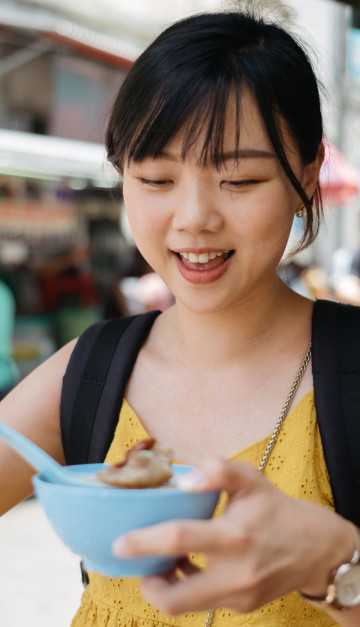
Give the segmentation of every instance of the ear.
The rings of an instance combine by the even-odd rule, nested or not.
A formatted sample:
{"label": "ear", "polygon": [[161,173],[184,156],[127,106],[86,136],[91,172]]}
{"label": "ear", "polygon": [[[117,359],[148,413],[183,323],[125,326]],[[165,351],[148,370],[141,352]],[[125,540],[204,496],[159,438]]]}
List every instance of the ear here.
{"label": "ear", "polygon": [[306,166],[304,171],[303,180],[303,188],[308,198],[312,198],[315,192],[320,172],[320,169],[323,162],[324,161],[325,149],[323,142],[320,142],[318,149],[317,155],[314,161]]}

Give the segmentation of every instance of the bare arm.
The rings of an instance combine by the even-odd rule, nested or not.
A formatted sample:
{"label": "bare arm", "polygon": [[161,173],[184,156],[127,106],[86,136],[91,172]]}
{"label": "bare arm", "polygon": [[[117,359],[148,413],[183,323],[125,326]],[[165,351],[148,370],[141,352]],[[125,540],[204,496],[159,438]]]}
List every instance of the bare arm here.
{"label": "bare arm", "polygon": [[[68,344],[31,373],[9,394],[0,403],[0,420],[10,425],[36,443],[60,463],[65,463],[60,430],[60,401],[63,375],[76,340]],[[32,493],[31,478],[35,471],[15,452],[0,439],[0,516]]]}

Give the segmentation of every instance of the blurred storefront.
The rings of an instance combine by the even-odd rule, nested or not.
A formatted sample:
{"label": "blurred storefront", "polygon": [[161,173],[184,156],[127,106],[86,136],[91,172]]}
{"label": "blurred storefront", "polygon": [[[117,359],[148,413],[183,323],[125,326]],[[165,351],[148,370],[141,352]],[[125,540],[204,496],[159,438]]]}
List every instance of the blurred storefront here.
{"label": "blurred storefront", "polygon": [[17,312],[13,342],[15,358],[22,376],[94,321],[106,316],[121,314],[121,302],[114,295],[114,285],[125,276],[138,272],[138,257],[132,243],[127,241],[121,230],[121,182],[115,170],[107,164],[103,140],[107,117],[114,94],[141,49],[135,44],[105,32],[97,32],[94,26],[75,21],[66,14],[66,2],[60,11],[53,3],[1,2],[0,10],[0,278],[9,285],[15,295]]}

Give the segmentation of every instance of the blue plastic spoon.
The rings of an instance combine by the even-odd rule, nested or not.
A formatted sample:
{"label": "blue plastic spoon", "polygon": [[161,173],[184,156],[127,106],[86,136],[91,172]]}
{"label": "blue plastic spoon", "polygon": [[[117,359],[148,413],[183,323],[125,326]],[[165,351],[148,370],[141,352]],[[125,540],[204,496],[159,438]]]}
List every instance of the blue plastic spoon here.
{"label": "blue plastic spoon", "polygon": [[18,453],[49,482],[83,487],[86,485],[93,487],[113,488],[99,481],[94,474],[85,475],[81,475],[67,467],[63,467],[44,451],[30,440],[20,433],[4,423],[0,422],[0,437]]}

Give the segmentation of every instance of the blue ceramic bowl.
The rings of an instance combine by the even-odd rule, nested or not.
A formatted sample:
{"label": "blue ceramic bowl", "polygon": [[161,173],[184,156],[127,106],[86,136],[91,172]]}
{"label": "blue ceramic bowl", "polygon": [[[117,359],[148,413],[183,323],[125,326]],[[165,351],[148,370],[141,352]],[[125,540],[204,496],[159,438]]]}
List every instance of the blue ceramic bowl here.
{"label": "blue ceramic bowl", "polygon": [[[39,475],[34,475],[33,480],[35,492],[52,526],[64,543],[82,558],[88,571],[97,571],[109,576],[138,576],[164,572],[172,568],[177,559],[157,555],[151,556],[121,559],[112,554],[112,544],[116,538],[133,529],[173,519],[204,519],[211,518],[217,504],[219,493],[215,491],[190,493],[175,487],[167,487],[143,489],[117,489],[105,485],[101,488],[88,486],[80,487],[49,483]],[[78,472],[87,474],[104,469],[105,464],[89,464],[71,467]],[[192,470],[190,466],[173,465],[173,471],[175,476]]]}

